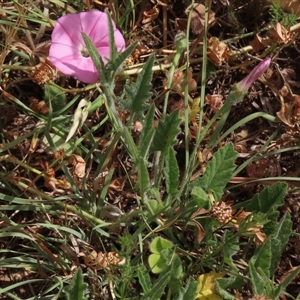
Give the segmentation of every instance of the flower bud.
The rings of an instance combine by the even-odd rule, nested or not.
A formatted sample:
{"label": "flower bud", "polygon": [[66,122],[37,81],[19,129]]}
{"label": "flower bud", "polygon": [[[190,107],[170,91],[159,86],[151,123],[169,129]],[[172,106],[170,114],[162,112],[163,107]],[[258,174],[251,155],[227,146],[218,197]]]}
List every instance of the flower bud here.
{"label": "flower bud", "polygon": [[271,58],[267,57],[269,58],[266,58],[257,65],[243,80],[236,84],[236,88],[240,93],[245,94],[246,94],[251,85],[261,76],[264,74],[264,73],[268,68],[271,62]]}

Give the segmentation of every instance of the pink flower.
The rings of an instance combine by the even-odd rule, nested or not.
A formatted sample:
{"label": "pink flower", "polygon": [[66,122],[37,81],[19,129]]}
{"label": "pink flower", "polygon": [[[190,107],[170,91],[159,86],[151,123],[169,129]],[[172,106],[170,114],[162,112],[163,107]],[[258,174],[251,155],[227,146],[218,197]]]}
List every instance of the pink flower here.
{"label": "pink flower", "polygon": [[[81,34],[83,32],[90,38],[94,45],[98,50],[99,53],[105,64],[110,56],[108,16],[104,12],[96,11],[89,11],[76,14],[68,14],[58,19],[52,33],[52,43],[49,52],[49,59],[54,66],[65,75],[74,76],[81,81],[87,83],[94,83],[99,79],[99,75],[89,54]],[[118,51],[125,48],[125,42],[123,37],[113,22],[115,43]]]}
{"label": "pink flower", "polygon": [[246,94],[251,85],[261,76],[264,74],[264,73],[268,68],[271,62],[271,58],[267,57],[269,58],[266,58],[257,65],[243,80],[238,83],[237,83],[236,87],[238,91],[244,94]]}

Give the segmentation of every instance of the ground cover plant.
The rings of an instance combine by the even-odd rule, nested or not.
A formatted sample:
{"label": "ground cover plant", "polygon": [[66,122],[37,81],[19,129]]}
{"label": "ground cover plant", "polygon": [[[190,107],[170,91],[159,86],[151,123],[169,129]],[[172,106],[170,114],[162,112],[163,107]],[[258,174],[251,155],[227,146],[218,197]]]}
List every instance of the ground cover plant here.
{"label": "ground cover plant", "polygon": [[300,149],[299,8],[299,1],[227,0],[204,1],[178,0],[151,1],[141,0],[80,1],[54,0],[44,1],[0,1],[1,67],[0,106],[0,299],[198,299],[300,299],[299,232]]}

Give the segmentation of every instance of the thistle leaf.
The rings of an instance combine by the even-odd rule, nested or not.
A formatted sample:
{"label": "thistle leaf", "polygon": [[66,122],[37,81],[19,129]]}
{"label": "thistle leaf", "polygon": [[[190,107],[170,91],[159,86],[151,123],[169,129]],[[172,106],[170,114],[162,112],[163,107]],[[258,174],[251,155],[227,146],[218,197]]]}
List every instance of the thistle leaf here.
{"label": "thistle leaf", "polygon": [[178,110],[174,110],[171,114],[166,116],[165,120],[159,122],[158,126],[155,132],[155,134],[153,140],[153,144],[150,152],[156,151],[160,151],[164,153],[172,146],[177,142],[176,137],[180,130],[179,125],[181,121],[177,114],[179,114]]}
{"label": "thistle leaf", "polygon": [[142,130],[140,138],[138,152],[139,150],[139,156],[145,159],[147,159],[149,155],[150,146],[154,135],[153,121],[154,119],[155,110],[155,106],[151,105],[148,112],[146,117],[143,123],[143,130]]}
{"label": "thistle leaf", "polygon": [[137,114],[142,120],[143,118],[142,113],[148,108],[149,104],[145,103],[147,102],[151,96],[153,94],[149,91],[151,87],[152,73],[152,69],[154,61],[154,56],[151,56],[143,67],[142,72],[138,76],[136,82],[133,82],[125,86],[126,99],[120,101],[123,109],[128,110],[132,112]]}
{"label": "thistle leaf", "polygon": [[88,290],[87,288],[87,284],[83,281],[83,277],[82,273],[81,268],[78,268],[73,277],[71,281],[69,286],[65,288],[65,292],[66,298],[68,300],[87,300],[87,298],[85,297],[85,293],[86,295]]}
{"label": "thistle leaf", "polygon": [[176,157],[176,153],[174,149],[170,147],[166,153],[167,153],[165,159],[165,165],[164,172],[165,176],[167,193],[170,195],[174,195],[177,193],[179,185],[179,169]]}

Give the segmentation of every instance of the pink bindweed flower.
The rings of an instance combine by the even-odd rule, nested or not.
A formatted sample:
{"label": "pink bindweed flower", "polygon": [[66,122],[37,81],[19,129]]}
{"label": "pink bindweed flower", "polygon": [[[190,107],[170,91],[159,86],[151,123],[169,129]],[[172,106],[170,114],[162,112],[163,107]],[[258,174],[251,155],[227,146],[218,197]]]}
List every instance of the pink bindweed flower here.
{"label": "pink bindweed flower", "polygon": [[236,89],[243,94],[246,94],[251,85],[261,76],[264,74],[264,73],[268,68],[271,62],[271,58],[267,57],[269,58],[266,58],[262,61],[242,80],[238,83],[236,85]]}
{"label": "pink bindweed flower", "polygon": [[[65,75],[74,76],[81,81],[87,83],[94,83],[99,79],[99,75],[87,50],[81,33],[84,32],[91,40],[98,50],[99,53],[105,64],[110,56],[109,39],[109,32],[108,17],[105,12],[95,11],[89,11],[76,14],[68,14],[58,19],[52,33],[52,41],[49,52],[49,59],[54,66]],[[118,51],[125,48],[125,40],[120,32],[113,23],[115,43]]]}

